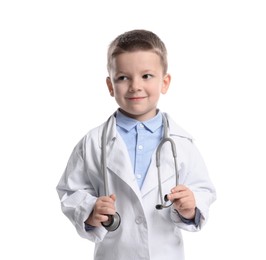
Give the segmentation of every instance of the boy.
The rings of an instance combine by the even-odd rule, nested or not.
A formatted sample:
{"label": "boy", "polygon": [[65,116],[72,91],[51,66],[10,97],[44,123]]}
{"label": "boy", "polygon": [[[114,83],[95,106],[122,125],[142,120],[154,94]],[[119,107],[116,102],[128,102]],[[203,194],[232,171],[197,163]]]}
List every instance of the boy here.
{"label": "boy", "polygon": [[[191,136],[175,124],[170,117],[160,111],[157,107],[158,100],[161,94],[166,94],[170,84],[171,78],[167,71],[167,52],[164,44],[157,35],[152,32],[144,30],[132,30],[119,35],[110,45],[108,51],[108,75],[106,82],[110,95],[114,97],[119,107],[106,123],[91,130],[76,146],[70,158],[65,171],[57,187],[58,194],[61,200],[62,210],[75,226],[80,236],[95,242],[95,260],[120,260],[151,259],[184,260],[184,254],[181,230],[196,231],[200,230],[207,220],[209,207],[216,197],[214,188],[210,180],[202,158],[192,141]],[[162,147],[160,140],[167,140]],[[164,200],[162,194],[166,194]]]}

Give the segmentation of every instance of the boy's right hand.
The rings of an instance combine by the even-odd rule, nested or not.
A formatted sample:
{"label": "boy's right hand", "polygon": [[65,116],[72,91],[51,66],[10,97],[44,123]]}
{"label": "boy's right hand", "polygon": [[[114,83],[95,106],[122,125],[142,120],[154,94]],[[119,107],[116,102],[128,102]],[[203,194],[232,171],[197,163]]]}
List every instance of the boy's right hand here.
{"label": "boy's right hand", "polygon": [[85,222],[86,224],[97,227],[102,225],[100,224],[108,220],[108,215],[114,215],[116,212],[115,208],[115,204],[116,196],[113,194],[109,196],[104,196],[100,197],[97,199],[92,212],[89,217]]}

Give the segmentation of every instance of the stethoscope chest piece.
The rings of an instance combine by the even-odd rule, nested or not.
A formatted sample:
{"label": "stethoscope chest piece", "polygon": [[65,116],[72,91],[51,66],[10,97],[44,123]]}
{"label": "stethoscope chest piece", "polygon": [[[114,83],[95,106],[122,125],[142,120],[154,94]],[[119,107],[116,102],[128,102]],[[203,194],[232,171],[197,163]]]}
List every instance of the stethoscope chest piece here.
{"label": "stethoscope chest piece", "polygon": [[108,216],[108,220],[106,222],[102,222],[102,224],[108,232],[109,231],[114,231],[119,227],[121,222],[121,218],[119,214],[116,211],[115,215],[110,215]]}

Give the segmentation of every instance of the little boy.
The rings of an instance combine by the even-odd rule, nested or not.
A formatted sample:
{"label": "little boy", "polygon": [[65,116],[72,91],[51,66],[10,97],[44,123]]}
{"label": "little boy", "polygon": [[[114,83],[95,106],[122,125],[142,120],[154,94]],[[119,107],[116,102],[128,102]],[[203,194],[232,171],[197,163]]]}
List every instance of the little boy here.
{"label": "little boy", "polygon": [[91,130],[75,147],[62,177],[58,184],[57,189],[61,201],[62,211],[72,222],[80,236],[96,243],[94,256],[94,260],[138,260],[142,259],[161,260],[184,260],[184,251],[181,230],[194,231],[199,231],[207,221],[209,208],[216,198],[215,189],[208,175],[205,164],[190,135],[176,124],[168,115],[157,108],[157,104],[161,94],[166,94],[170,84],[171,78],[167,71],[167,52],[164,44],[157,35],[150,31],[144,30],[131,30],[120,35],[110,43],[108,51],[108,75],[106,82],[110,95],[115,98],[119,108],[112,114],[107,122]]}

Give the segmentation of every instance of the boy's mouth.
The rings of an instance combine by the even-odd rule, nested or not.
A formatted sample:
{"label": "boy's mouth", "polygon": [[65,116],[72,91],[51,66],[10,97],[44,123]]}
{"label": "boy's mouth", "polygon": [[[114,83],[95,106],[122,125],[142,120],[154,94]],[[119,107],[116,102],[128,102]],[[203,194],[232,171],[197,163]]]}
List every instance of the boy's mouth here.
{"label": "boy's mouth", "polygon": [[144,99],[146,97],[128,97],[127,99],[129,100],[136,101]]}

